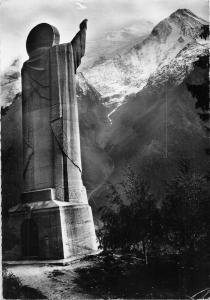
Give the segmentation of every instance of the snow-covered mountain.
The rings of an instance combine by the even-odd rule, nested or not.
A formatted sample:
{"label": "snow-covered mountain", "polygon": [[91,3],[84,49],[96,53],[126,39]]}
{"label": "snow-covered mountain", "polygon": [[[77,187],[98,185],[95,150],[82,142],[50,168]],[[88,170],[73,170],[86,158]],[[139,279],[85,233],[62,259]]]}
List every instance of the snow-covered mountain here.
{"label": "snow-covered mountain", "polygon": [[154,26],[152,22],[149,21],[144,19],[140,19],[139,21],[133,22],[132,23],[117,30],[115,30],[108,32],[105,36],[105,37],[107,40],[116,41],[122,41],[131,40],[134,38],[140,37],[148,34],[153,27]]}
{"label": "snow-covered mountain", "polygon": [[[148,79],[158,70],[165,68],[170,68],[171,63],[178,64],[183,66],[187,63],[191,64],[192,60],[190,57],[192,52],[194,59],[198,50],[198,54],[205,52],[207,48],[207,43],[201,42],[199,36],[203,26],[208,24],[206,21],[196,16],[190,11],[186,9],[179,9],[154,27],[150,34],[142,40],[140,39],[135,45],[131,45],[122,52],[114,53],[113,57],[103,58],[87,68],[87,64],[82,71],[88,80],[100,93],[105,104],[110,110],[110,116],[115,112],[117,107],[121,105],[128,95],[139,92],[148,83]],[[190,62],[185,58],[186,54],[190,58]]]}
{"label": "snow-covered mountain", "polygon": [[170,63],[166,64],[161,64],[151,76],[149,77],[147,85],[153,87],[159,88],[165,84],[170,81],[171,84],[176,85],[181,84],[186,77],[194,68],[193,63],[201,57],[209,54],[208,47],[206,47],[206,43],[201,44],[195,41],[186,45],[176,56],[176,57],[170,60]]}
{"label": "snow-covered mountain", "polygon": [[[106,144],[106,150],[113,161],[115,167],[108,180],[114,185],[122,181],[127,164],[149,182],[156,196],[157,201],[161,201],[162,196],[164,192],[165,183],[178,174],[181,163],[188,163],[190,169],[199,174],[206,174],[210,177],[210,158],[209,160],[210,151],[209,136],[210,130],[209,122],[210,118],[209,108],[208,67],[208,55],[200,57],[197,61],[193,63],[193,68],[180,84],[173,85],[170,81],[166,81],[157,87],[148,85],[142,90],[134,95],[130,95],[128,101],[124,102],[115,113]],[[94,196],[94,200],[99,208],[107,203],[107,185],[105,181],[103,186]]]}
{"label": "snow-covered mountain", "polygon": [[87,41],[85,58],[84,56],[81,67],[81,70],[85,70],[90,68],[107,60],[120,53],[125,52],[137,43],[145,38],[150,32],[154,26],[152,22],[142,19],[127,25],[121,28],[122,27],[100,34],[96,39]]}
{"label": "snow-covered mountain", "polygon": [[1,106],[9,106],[13,101],[16,96],[20,93],[21,89],[20,70],[20,61],[19,59],[15,59],[11,66],[8,67],[3,74],[0,75],[0,83],[1,89],[0,87],[1,93]]}

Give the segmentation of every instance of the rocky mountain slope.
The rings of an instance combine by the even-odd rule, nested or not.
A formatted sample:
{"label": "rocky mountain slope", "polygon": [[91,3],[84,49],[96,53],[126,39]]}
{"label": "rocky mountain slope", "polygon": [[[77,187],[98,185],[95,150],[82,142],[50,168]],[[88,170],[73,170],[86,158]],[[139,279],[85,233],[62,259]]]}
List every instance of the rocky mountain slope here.
{"label": "rocky mountain slope", "polygon": [[[199,36],[203,25],[207,25],[206,21],[196,16],[190,11],[186,9],[179,9],[154,27],[150,34],[143,40],[138,41],[135,46],[131,45],[131,47],[122,53],[118,53],[108,59],[102,60],[90,68],[83,70],[84,75],[93,86],[101,93],[103,101],[110,111],[110,116],[121,105],[128,95],[139,92],[144,87],[145,87],[150,77],[156,70],[170,65],[171,61],[177,57],[182,57],[181,51],[194,45],[194,50],[197,46],[200,52],[206,48],[206,45],[200,44],[200,40]],[[183,62],[185,65],[185,61],[183,58]]]}
{"label": "rocky mountain slope", "polygon": [[151,31],[154,25],[149,21],[142,19],[131,23],[126,25],[126,26],[114,29],[114,30],[103,33],[103,31],[97,38],[93,40],[87,40],[86,51],[85,57],[83,59],[82,64],[80,68],[81,70],[85,70],[102,63],[108,59],[112,58],[114,56],[124,52],[129,49],[137,43],[144,39]]}
{"label": "rocky mountain slope", "polygon": [[208,56],[202,56],[193,64],[193,68],[189,74],[185,77],[181,83],[175,85],[168,81],[157,88],[148,86],[135,95],[130,96],[128,100],[115,112],[109,136],[106,143],[106,150],[114,163],[114,168],[112,173],[104,184],[93,196],[94,202],[98,208],[109,203],[107,196],[108,181],[115,185],[123,180],[128,163],[136,173],[140,173],[150,184],[156,196],[158,202],[161,202],[164,192],[165,183],[178,174],[183,163],[189,166],[190,171],[210,177],[210,158],[209,160],[210,150],[209,136],[210,132],[210,121],[209,102]]}
{"label": "rocky mountain slope", "polygon": [[[209,102],[209,56],[207,35],[203,35],[203,30],[207,31],[207,23],[186,10],[179,10],[154,28],[150,36],[141,44],[140,51],[150,44],[151,49],[147,49],[150,54],[154,50],[152,45],[156,44],[156,49],[162,50],[154,57],[155,64],[147,65],[152,69],[156,64],[156,67],[147,80],[144,88],[139,87],[136,93],[130,93],[129,88],[122,102],[118,102],[111,115],[111,125],[108,137],[105,137],[106,150],[114,162],[114,169],[109,179],[114,185],[122,180],[127,163],[149,181],[159,201],[161,201],[166,181],[178,174],[180,166],[183,162],[189,164],[192,172],[204,174],[209,174],[209,157],[210,149],[209,138],[210,128],[209,123],[210,119]],[[107,181],[93,197],[99,207],[107,202]],[[167,22],[173,23],[173,35],[165,30]],[[107,97],[105,105],[109,109],[114,97]],[[180,34],[185,41],[180,42]],[[132,49],[132,53],[136,57],[136,52]],[[140,79],[142,74],[138,73]],[[179,31],[176,26],[180,26]],[[180,43],[185,44],[180,47]],[[134,69],[130,68],[130,73]]]}
{"label": "rocky mountain slope", "polygon": [[82,74],[78,74],[77,87],[77,91],[79,114],[80,127],[81,141],[82,161],[83,171],[83,180],[89,194],[97,187],[108,178],[112,170],[112,162],[108,154],[104,149],[105,145],[103,140],[103,136],[107,134],[109,130],[110,124],[107,117],[107,109],[103,105],[101,101],[101,97],[94,87],[89,84]]}
{"label": "rocky mountain slope", "polygon": [[15,97],[19,94],[21,90],[20,71],[20,61],[21,60],[17,59],[12,63],[12,65],[8,67],[4,73],[0,75],[0,83],[1,89],[0,87],[1,93],[1,106],[6,107],[4,106],[9,106],[14,101]]}

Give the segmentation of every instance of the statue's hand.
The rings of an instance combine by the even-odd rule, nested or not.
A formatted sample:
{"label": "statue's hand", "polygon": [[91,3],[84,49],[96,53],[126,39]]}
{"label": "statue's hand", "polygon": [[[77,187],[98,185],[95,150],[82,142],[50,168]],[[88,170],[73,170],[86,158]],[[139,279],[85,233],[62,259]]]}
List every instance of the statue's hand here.
{"label": "statue's hand", "polygon": [[85,19],[80,23],[80,30],[85,29],[87,29],[87,21],[89,20]]}

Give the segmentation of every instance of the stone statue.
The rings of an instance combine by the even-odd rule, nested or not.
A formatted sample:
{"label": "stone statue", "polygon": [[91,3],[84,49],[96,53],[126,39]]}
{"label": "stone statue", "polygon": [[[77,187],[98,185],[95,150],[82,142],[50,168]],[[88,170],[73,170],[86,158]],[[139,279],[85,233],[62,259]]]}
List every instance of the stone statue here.
{"label": "stone statue", "polygon": [[24,149],[24,192],[39,189],[55,187],[55,199],[64,201],[83,202],[88,198],[82,194],[86,192],[83,186],[81,178],[81,166],[80,139],[78,121],[78,115],[75,88],[75,74],[78,67],[85,52],[85,48],[87,20],[84,20],[80,25],[80,30],[73,39],[71,43],[63,44],[59,45],[59,34],[56,28],[47,24],[40,24],[32,29],[28,37],[26,46],[29,56],[29,60],[25,62],[22,69],[23,103],[23,127]]}
{"label": "stone statue", "polygon": [[[56,28],[46,23],[39,24],[31,30],[27,38],[26,47],[29,58],[22,66],[22,116],[23,138],[23,184],[22,203],[10,210],[12,220],[21,225],[26,216],[27,207],[30,207],[32,221],[26,223],[33,224],[34,229],[37,223],[37,231],[32,230],[38,234],[39,245],[36,256],[44,258],[65,258],[90,252],[97,249],[96,240],[91,208],[88,204],[86,190],[82,181],[82,173],[78,111],[75,84],[75,73],[80,64],[85,52],[87,22],[86,18],[80,25],[79,31],[70,43],[59,44],[59,33]],[[30,250],[34,247],[30,245],[29,249],[22,250],[25,256],[30,256]],[[30,236],[20,237],[20,244],[22,239],[28,239],[30,244]],[[27,232],[21,228],[22,232]]]}

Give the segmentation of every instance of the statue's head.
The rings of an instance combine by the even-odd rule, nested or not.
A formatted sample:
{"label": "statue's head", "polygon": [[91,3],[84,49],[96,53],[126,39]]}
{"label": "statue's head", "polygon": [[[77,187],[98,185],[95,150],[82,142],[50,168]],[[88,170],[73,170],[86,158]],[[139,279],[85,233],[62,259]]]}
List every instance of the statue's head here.
{"label": "statue's head", "polygon": [[53,26],[49,24],[45,23],[41,23],[34,27],[30,32],[27,38],[26,44],[26,48],[29,56],[35,50],[39,48],[46,47],[51,47],[55,45],[59,44],[60,36],[58,30]]}

